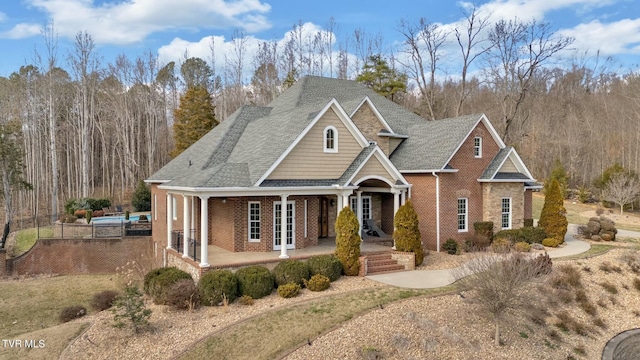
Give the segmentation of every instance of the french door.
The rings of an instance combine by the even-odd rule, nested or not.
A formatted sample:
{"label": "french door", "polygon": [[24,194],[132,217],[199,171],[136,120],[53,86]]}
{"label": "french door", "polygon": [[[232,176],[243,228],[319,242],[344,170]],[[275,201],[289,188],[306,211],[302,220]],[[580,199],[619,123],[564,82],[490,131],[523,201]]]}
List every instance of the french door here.
{"label": "french door", "polygon": [[[286,205],[286,249],[295,249],[295,201],[288,201]],[[282,202],[274,202],[274,219],[273,223],[274,225],[274,236],[273,251],[281,250],[282,239],[281,226]]]}

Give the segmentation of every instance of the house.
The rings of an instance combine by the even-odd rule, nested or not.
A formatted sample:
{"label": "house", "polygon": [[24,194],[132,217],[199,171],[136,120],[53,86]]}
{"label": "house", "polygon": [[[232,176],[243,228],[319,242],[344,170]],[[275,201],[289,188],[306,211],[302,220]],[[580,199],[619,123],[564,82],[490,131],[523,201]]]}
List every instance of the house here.
{"label": "house", "polygon": [[151,185],[154,243],[164,249],[170,264],[182,258],[204,268],[208,267],[208,247],[212,245],[234,252],[263,252],[280,251],[280,258],[288,258],[288,250],[317,246],[319,238],[333,237],[335,220],[340,210],[348,205],[355,210],[363,229],[371,218],[384,233],[393,234],[393,214],[410,197],[419,216],[423,245],[429,249],[440,249],[440,244],[450,238],[461,242],[473,232],[473,222],[492,221],[496,230],[522,227],[525,218],[531,218],[532,192],[536,187],[532,175],[514,149],[505,145],[485,115],[477,114],[429,122],[356,82],[309,76],[300,80],[267,106],[244,106],[145,181]]}

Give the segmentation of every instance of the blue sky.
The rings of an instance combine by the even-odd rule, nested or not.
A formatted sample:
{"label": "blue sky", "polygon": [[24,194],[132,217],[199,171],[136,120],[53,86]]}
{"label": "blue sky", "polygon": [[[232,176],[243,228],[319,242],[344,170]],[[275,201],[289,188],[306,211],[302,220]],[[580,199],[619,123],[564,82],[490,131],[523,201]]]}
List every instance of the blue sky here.
{"label": "blue sky", "polygon": [[[402,41],[397,29],[400,18],[415,22],[420,16],[453,30],[462,19],[462,9],[471,5],[466,2],[435,0],[356,1],[352,0],[295,1],[277,0],[7,0],[0,2],[0,76],[7,76],[22,65],[34,62],[34,51],[45,52],[41,28],[47,22],[52,22],[59,37],[58,52],[59,66],[66,67],[66,55],[73,50],[73,39],[79,31],[87,31],[96,43],[96,49],[104,64],[111,62],[116,55],[124,53],[131,58],[149,51],[159,55],[162,63],[181,59],[186,50],[190,56],[210,57],[210,37],[215,36],[216,56],[219,60],[230,47],[229,42],[234,31],[243,31],[249,38],[249,55],[253,52],[256,44],[264,40],[282,40],[294,24],[301,21],[310,32],[324,29],[330,18],[335,18],[336,27],[334,31],[337,43],[347,40],[356,28],[364,29],[368,35],[381,34],[386,51],[397,49]],[[559,34],[575,37],[572,52],[578,56],[587,52],[592,55],[599,51],[603,57],[611,56],[621,71],[640,71],[640,3],[636,0],[493,0],[476,2],[482,12],[493,19],[534,19],[550,22]]]}

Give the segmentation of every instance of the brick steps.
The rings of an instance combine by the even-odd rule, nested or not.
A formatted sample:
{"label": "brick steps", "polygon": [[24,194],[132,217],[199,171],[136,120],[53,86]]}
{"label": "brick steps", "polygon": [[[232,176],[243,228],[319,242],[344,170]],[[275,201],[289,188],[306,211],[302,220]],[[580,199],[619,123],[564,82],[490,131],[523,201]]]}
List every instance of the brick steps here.
{"label": "brick steps", "polygon": [[391,258],[391,253],[383,253],[381,254],[375,254],[367,256],[367,275],[401,271],[405,270],[404,266],[397,263],[397,261]]}

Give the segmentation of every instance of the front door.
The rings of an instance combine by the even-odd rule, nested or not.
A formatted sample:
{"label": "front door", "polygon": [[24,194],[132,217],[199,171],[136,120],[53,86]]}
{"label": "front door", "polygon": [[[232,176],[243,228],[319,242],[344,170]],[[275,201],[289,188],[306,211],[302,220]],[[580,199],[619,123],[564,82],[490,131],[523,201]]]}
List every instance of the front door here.
{"label": "front door", "polygon": [[320,197],[320,209],[319,224],[320,232],[319,237],[323,238],[328,237],[328,202],[328,198],[324,197]]}
{"label": "front door", "polygon": [[[291,201],[286,203],[286,219],[287,223],[286,228],[286,249],[295,249],[295,202]],[[281,213],[282,209],[281,202],[274,202],[274,238],[273,251],[281,250],[282,237],[281,230]]]}

